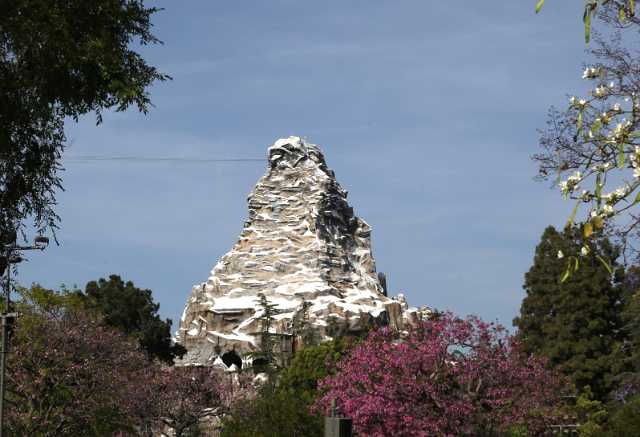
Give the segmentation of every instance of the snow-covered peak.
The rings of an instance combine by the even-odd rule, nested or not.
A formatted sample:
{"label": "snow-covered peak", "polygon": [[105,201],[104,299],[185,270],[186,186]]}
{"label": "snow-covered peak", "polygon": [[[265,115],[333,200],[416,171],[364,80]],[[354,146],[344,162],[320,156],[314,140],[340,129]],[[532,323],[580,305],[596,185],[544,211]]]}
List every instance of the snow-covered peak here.
{"label": "snow-covered peak", "polygon": [[240,355],[258,350],[263,326],[260,318],[265,314],[259,298],[260,293],[274,306],[274,313],[269,331],[294,344],[298,339],[299,322],[303,319],[310,329],[317,331],[317,338],[330,338],[335,329],[345,332],[367,330],[373,324],[402,324],[408,309],[399,302],[385,296],[379,281],[371,248],[371,226],[356,216],[333,172],[326,165],[324,156],[318,147],[297,136],[277,140],[269,149],[267,170],[248,197],[249,214],[237,243],[215,265],[207,281],[194,287],[175,338],[189,350],[185,362],[211,363],[215,357],[232,351]]}
{"label": "snow-covered peak", "polygon": [[309,143],[303,138],[296,136],[289,136],[291,137],[278,139],[268,150],[268,158],[271,168],[292,168],[302,164],[302,165],[310,163],[326,170],[326,165],[324,157],[317,145]]}

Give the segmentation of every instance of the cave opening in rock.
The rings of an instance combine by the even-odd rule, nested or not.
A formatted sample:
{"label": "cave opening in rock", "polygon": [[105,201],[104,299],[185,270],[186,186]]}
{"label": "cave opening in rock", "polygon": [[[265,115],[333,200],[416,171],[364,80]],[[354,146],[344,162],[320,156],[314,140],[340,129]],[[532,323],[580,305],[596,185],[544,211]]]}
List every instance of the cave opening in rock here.
{"label": "cave opening in rock", "polygon": [[226,352],[221,358],[223,362],[227,367],[231,367],[232,364],[235,364],[238,369],[242,369],[242,360],[234,350]]}
{"label": "cave opening in rock", "polygon": [[267,359],[263,358],[257,358],[253,360],[252,361],[252,367],[255,374],[259,373],[266,372],[268,367],[268,363]]}

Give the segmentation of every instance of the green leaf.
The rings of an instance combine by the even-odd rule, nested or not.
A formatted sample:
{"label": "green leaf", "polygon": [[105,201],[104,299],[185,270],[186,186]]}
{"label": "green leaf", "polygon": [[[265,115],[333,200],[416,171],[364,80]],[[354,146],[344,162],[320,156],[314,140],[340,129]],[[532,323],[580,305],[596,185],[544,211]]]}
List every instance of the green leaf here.
{"label": "green leaf", "polygon": [[583,234],[585,238],[589,238],[593,233],[593,225],[590,223],[588,222],[583,225]]}
{"label": "green leaf", "polygon": [[579,261],[578,257],[571,257],[573,258],[575,262],[574,271],[577,271],[579,267]]}
{"label": "green leaf", "polygon": [[598,173],[596,177],[595,188],[595,195],[598,200],[601,196],[602,187],[601,178],[601,173]]}
{"label": "green leaf", "polygon": [[571,266],[569,260],[567,263],[567,267],[560,280],[560,283],[563,283],[570,277],[571,273]]}
{"label": "green leaf", "polygon": [[536,15],[540,11],[545,1],[546,0],[539,0],[537,4],[536,5],[535,9]]}
{"label": "green leaf", "polygon": [[586,44],[589,44],[590,40],[591,20],[591,10],[589,6],[585,9],[584,21],[585,29],[585,40]]}
{"label": "green leaf", "polygon": [[636,204],[640,203],[640,192],[638,192],[633,203],[632,204],[632,205],[636,205]]}
{"label": "green leaf", "polygon": [[620,143],[619,145],[618,143],[617,165],[620,169],[624,168],[625,161],[624,144]]}
{"label": "green leaf", "polygon": [[640,131],[636,131],[629,133],[629,137],[632,138],[640,138]]}
{"label": "green leaf", "polygon": [[635,14],[635,0],[629,0],[629,12],[631,16],[634,16]]}
{"label": "green leaf", "polygon": [[577,120],[577,127],[578,135],[582,129],[583,121],[583,112],[584,111],[580,110]]}
{"label": "green leaf", "polygon": [[606,268],[610,275],[613,275],[613,271],[609,263],[605,260],[599,255],[596,255],[596,257],[603,265]]}
{"label": "green leaf", "polygon": [[602,123],[600,119],[599,119],[595,121],[594,122],[591,127],[591,132],[595,134],[596,133],[601,129],[602,125]]}
{"label": "green leaf", "polygon": [[626,20],[626,11],[624,7],[620,7],[618,11],[618,18],[620,23],[624,23]]}
{"label": "green leaf", "polygon": [[566,227],[570,227],[573,226],[579,205],[580,205],[581,201],[577,201],[575,205],[569,218],[567,222]]}

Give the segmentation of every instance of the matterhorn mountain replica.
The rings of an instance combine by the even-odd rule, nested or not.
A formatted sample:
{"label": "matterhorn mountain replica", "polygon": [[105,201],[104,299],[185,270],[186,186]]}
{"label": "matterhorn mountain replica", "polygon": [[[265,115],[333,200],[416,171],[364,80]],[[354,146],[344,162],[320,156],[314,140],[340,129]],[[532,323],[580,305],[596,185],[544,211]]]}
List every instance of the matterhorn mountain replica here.
{"label": "matterhorn mountain replica", "polygon": [[248,197],[249,215],[237,243],[214,267],[207,281],[194,287],[184,310],[176,338],[188,351],[179,364],[222,364],[239,366],[258,356],[267,333],[275,357],[286,357],[303,344],[310,335],[320,341],[328,339],[337,333],[359,333],[375,325],[390,325],[397,330],[414,323],[427,314],[428,309],[409,308],[401,295],[395,299],[387,297],[376,271],[370,243],[371,227],[356,216],[346,200],[348,194],[337,182],[333,171],[329,169],[319,148],[298,137],[277,140],[268,150],[268,169]]}

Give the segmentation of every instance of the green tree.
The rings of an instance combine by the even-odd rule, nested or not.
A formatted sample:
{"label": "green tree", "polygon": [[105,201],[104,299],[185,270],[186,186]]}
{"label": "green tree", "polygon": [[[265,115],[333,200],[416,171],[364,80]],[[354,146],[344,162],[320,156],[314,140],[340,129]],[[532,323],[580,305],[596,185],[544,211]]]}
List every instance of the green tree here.
{"label": "green tree", "polygon": [[615,397],[622,402],[626,402],[628,398],[640,395],[640,266],[631,266],[626,272],[623,284],[625,293],[623,301],[623,308],[621,314],[623,324],[622,331],[624,338],[616,349],[616,375],[619,387],[617,389]]}
{"label": "green tree", "polygon": [[310,437],[323,435],[323,419],[321,415],[310,413],[310,406],[318,395],[318,381],[332,373],[335,364],[353,344],[355,340],[351,338],[343,338],[312,346],[307,346],[299,350],[294,356],[289,366],[283,369],[261,388],[257,398],[251,401],[244,400],[233,408],[223,425],[224,431],[223,436],[244,437],[272,437],[287,436]]}
{"label": "green tree", "polygon": [[[579,253],[583,243],[580,232],[574,228],[560,232],[549,226],[544,232],[535,253],[533,267],[526,273],[524,287],[526,295],[521,305],[520,315],[514,319],[514,324],[518,329],[518,336],[525,352],[547,357],[552,365],[557,366],[572,379],[578,390],[590,385],[596,400],[603,400],[613,387],[613,350],[621,338],[621,322],[620,318],[622,287],[612,282],[611,275],[598,257],[604,258],[614,268],[620,251],[605,238],[599,238],[593,242],[591,251],[578,259],[562,256],[568,253]],[[564,283],[560,280],[567,263],[579,262],[580,266]],[[622,269],[618,269],[617,276],[619,280]]]}
{"label": "green tree", "polygon": [[32,218],[40,231],[56,228],[59,219],[54,210],[56,190],[63,188],[59,174],[65,142],[64,125],[66,118],[77,119],[84,114],[94,111],[100,124],[102,111],[106,109],[124,110],[133,105],[145,114],[151,104],[148,89],[151,84],[169,78],[152,67],[131,47],[135,44],[155,44],[160,42],[151,32],[151,17],[159,9],[144,7],[144,0],[0,0],[0,111],[0,237],[23,228],[25,219]]}
{"label": "green tree", "polygon": [[260,324],[260,357],[267,361],[269,367],[275,365],[274,352],[274,334],[270,331],[273,320],[273,316],[277,313],[277,305],[269,302],[265,295],[262,293],[258,293],[258,304],[261,308],[262,312],[259,318]]}
{"label": "green tree", "polygon": [[88,282],[82,297],[85,308],[104,317],[104,322],[108,325],[116,328],[127,335],[137,338],[141,346],[151,358],[157,358],[170,364],[176,356],[181,356],[187,351],[180,345],[171,343],[171,319],[162,320],[158,314],[159,304],[154,302],[151,290],[138,288],[130,281],[125,282],[117,275],[111,275],[108,280],[101,278],[97,281]]}
{"label": "green tree", "polygon": [[640,395],[637,395],[626,400],[624,403],[619,404],[610,417],[608,433],[603,434],[608,437],[635,437],[640,435]]}

